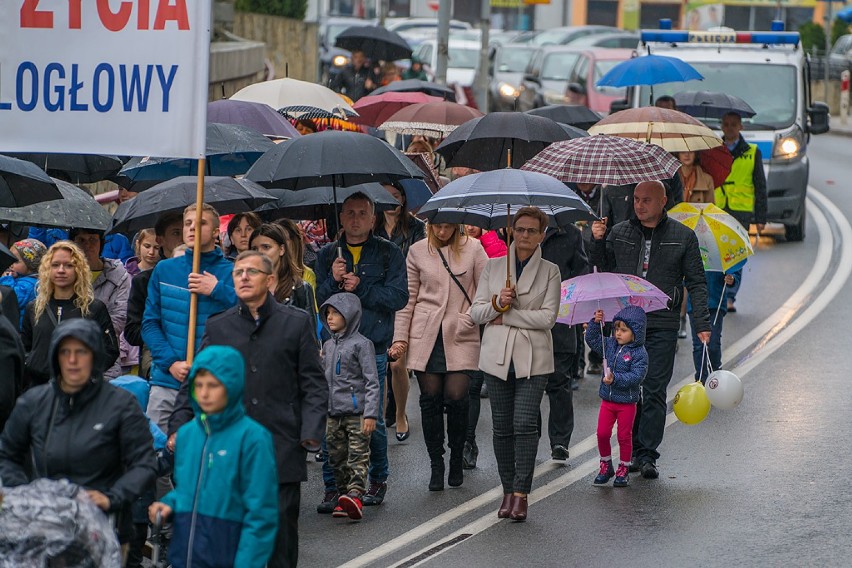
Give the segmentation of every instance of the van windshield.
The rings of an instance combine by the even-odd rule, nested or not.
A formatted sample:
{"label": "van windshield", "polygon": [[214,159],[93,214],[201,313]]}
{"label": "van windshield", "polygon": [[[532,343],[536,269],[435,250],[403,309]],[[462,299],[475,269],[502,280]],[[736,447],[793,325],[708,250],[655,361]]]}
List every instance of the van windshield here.
{"label": "van windshield", "polygon": [[[723,62],[713,63],[690,62],[704,77],[703,81],[694,81],[683,83],[667,83],[654,86],[653,93],[655,98],[664,95],[672,95],[684,91],[702,91],[721,92],[740,97],[756,111],[755,117],[742,119],[744,130],[782,129],[793,125],[798,112],[796,67],[789,65],[776,65]],[[649,86],[642,86],[640,92],[640,105],[648,105],[650,90]],[[709,121],[718,124],[717,119]]]}

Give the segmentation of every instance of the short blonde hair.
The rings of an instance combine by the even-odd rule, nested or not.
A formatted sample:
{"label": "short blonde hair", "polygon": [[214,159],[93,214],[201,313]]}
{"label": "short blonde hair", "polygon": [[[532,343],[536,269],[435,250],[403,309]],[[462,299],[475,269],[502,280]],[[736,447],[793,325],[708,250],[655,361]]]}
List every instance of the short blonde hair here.
{"label": "short blonde hair", "polygon": [[[202,203],[201,206],[202,213],[207,212],[213,216],[214,220],[214,224],[217,232],[220,221],[220,216],[217,210],[212,206],[206,203]],[[194,212],[196,211],[196,204],[191,204],[184,209],[183,214],[183,218],[185,218],[187,213]]]}

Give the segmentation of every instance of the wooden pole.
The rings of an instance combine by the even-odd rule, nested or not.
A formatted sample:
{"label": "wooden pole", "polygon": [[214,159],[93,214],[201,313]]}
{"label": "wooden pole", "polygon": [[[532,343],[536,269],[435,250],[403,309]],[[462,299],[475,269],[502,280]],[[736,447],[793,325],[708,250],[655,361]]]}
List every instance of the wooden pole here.
{"label": "wooden pole", "polygon": [[[204,199],[204,175],[206,167],[206,158],[200,158],[198,162],[196,208],[195,212],[194,231],[193,261],[192,272],[197,274],[200,270],[201,251],[200,244],[200,239],[203,213],[202,206]],[[194,359],[194,355],[196,335],[196,329],[198,305],[198,297],[197,293],[191,293],[190,302],[186,362],[191,365]],[[214,230],[218,230],[217,226]]]}

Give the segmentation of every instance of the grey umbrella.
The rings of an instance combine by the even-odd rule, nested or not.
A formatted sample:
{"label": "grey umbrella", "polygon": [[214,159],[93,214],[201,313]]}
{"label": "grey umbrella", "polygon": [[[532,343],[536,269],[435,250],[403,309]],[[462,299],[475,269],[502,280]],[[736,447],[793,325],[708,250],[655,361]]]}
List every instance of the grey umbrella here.
{"label": "grey umbrella", "polygon": [[72,227],[104,231],[108,228],[111,222],[111,218],[102,205],[97,202],[89,192],[64,181],[53,179],[63,198],[27,206],[14,208],[6,207],[0,208],[0,221],[7,222],[15,222],[32,226],[55,228],[68,228]]}

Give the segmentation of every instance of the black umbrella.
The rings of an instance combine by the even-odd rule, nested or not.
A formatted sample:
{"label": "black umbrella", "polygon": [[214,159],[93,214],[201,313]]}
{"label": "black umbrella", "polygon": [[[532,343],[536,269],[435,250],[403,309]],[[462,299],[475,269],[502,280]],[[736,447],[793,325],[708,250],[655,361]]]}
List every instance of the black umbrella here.
{"label": "black umbrella", "polygon": [[577,138],[550,119],[522,113],[508,112],[494,112],[464,123],[452,132],[435,150],[446,159],[448,167],[458,166],[472,168],[482,171],[488,171],[508,167],[519,168],[527,161],[553,142]]}
{"label": "black umbrella", "polygon": [[757,112],[741,98],[724,93],[704,91],[685,91],[674,95],[675,102],[678,110],[697,118],[712,119],[721,119],[727,112],[736,112],[744,118],[753,117]]}
{"label": "black umbrella", "polygon": [[361,51],[374,62],[383,61],[394,61],[400,59],[409,59],[412,55],[412,50],[406,41],[400,35],[381,26],[355,26],[346,29],[338,35],[335,41],[335,47],[352,51]]}
{"label": "black umbrella", "polygon": [[54,181],[44,172],[32,163],[7,156],[0,155],[0,207],[19,207],[56,199],[61,199],[62,196]]}
{"label": "black umbrella", "polygon": [[[214,176],[232,176],[244,174],[263,153],[275,146],[273,142],[255,130],[241,125],[231,124],[207,123],[205,175]],[[196,176],[198,160],[193,159],[144,157],[131,159],[119,174],[135,181],[148,180],[167,180],[182,176]]]}
{"label": "black umbrella", "polygon": [[548,118],[556,122],[587,130],[601,119],[601,116],[587,107],[580,105],[572,105],[558,104],[532,109],[526,112],[532,115]]}
{"label": "black umbrella", "polygon": [[[135,198],[120,205],[115,212],[109,232],[133,233],[143,228],[153,227],[160,214],[168,212],[181,212],[188,206],[196,203],[197,178],[192,176],[183,176],[162,183],[142,193]],[[226,177],[206,177],[204,181],[205,191],[204,202],[213,206],[221,214],[227,214],[251,211],[276,198],[251,181]]]}
{"label": "black umbrella", "polygon": [[261,157],[246,174],[246,178],[268,188],[298,189],[327,186],[338,188],[370,182],[393,183],[402,179],[423,178],[424,174],[413,162],[398,150],[378,139],[361,133],[328,130],[280,143]]}
{"label": "black umbrella", "polygon": [[9,156],[33,163],[49,175],[73,183],[94,183],[105,179],[117,173],[122,167],[124,163],[118,156],[110,155],[75,154],[37,153],[8,153]]}
{"label": "black umbrella", "polygon": [[297,191],[282,189],[270,189],[269,193],[278,197],[278,200],[261,206],[256,212],[265,220],[272,221],[282,217],[301,220],[326,219],[337,215],[336,199],[340,203],[356,192],[365,193],[373,202],[377,211],[392,210],[401,204],[379,183],[368,183],[343,188],[319,187],[304,189]]}
{"label": "black umbrella", "polygon": [[59,180],[54,180],[63,198],[22,207],[10,208],[0,208],[0,221],[7,222],[16,222],[32,226],[55,228],[78,228],[104,231],[110,227],[111,218],[102,205],[97,202],[89,192],[69,183]]}
{"label": "black umbrella", "polygon": [[17,259],[6,246],[0,243],[0,275],[4,272],[13,264],[18,261]]}
{"label": "black umbrella", "polygon": [[417,79],[408,79],[410,80],[395,81],[388,84],[373,91],[370,95],[378,95],[389,92],[422,92],[429,95],[440,97],[448,101],[456,102],[456,93],[452,88],[432,82],[425,81]]}

